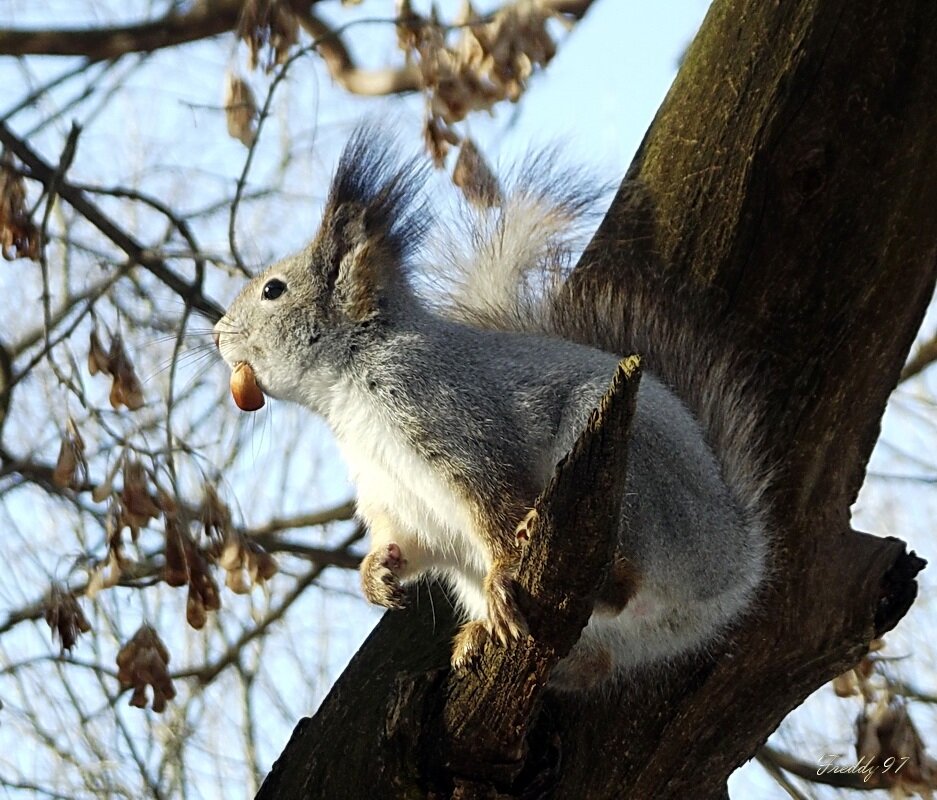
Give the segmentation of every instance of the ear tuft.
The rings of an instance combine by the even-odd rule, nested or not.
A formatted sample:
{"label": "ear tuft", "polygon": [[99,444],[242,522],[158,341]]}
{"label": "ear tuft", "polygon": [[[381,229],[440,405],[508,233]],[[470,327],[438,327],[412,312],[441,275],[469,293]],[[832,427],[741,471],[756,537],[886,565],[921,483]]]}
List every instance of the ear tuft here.
{"label": "ear tuft", "polygon": [[371,124],[356,129],[344,150],[331,186],[318,239],[330,251],[330,280],[345,299],[346,311],[357,320],[373,314],[382,290],[405,281],[408,262],[421,247],[430,223],[430,216],[420,196],[427,176],[426,160],[415,158],[400,162],[391,139]]}
{"label": "ear tuft", "polygon": [[388,254],[403,262],[420,247],[428,229],[428,213],[420,198],[427,176],[427,165],[424,159],[414,158],[401,162],[396,153],[393,140],[371,124],[356,128],[345,148],[332,183],[326,207],[326,218],[345,206],[362,210],[363,233],[370,240],[378,242]]}

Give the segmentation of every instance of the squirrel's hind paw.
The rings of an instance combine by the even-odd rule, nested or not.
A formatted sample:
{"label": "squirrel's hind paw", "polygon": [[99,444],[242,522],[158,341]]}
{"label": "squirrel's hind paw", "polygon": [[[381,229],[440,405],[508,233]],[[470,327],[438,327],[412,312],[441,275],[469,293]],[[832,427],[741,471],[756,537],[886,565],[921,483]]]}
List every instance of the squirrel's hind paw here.
{"label": "squirrel's hind paw", "polygon": [[483,649],[485,643],[490,636],[485,622],[480,620],[474,620],[463,625],[456,635],[453,641],[453,650],[450,663],[453,670],[458,671],[464,670],[474,666]]}
{"label": "squirrel's hind paw", "polygon": [[503,646],[528,634],[527,624],[515,604],[508,577],[506,585],[493,594],[489,592],[489,619],[470,621],[462,626],[454,639],[451,665],[454,670],[458,671],[474,667],[486,643],[489,639],[499,643]]}
{"label": "squirrel's hind paw", "polygon": [[400,609],[406,606],[406,592],[401,584],[397,574],[406,563],[397,544],[391,543],[380,549],[369,553],[362,562],[360,572],[363,591],[369,602],[391,609]]}
{"label": "squirrel's hind paw", "polygon": [[486,589],[488,609],[488,619],[484,622],[489,635],[503,646],[528,634],[528,627],[514,597],[514,584],[511,572],[495,569],[490,573],[486,582]]}

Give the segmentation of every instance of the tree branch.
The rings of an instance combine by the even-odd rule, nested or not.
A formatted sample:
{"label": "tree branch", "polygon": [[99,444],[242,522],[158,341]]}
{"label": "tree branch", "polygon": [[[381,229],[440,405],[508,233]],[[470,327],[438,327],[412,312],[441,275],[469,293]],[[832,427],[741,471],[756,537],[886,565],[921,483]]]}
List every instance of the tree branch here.
{"label": "tree branch", "polygon": [[335,81],[347,91],[364,96],[377,96],[417,91],[423,87],[421,73],[416,66],[409,64],[396,68],[369,70],[357,67],[340,35],[305,7],[294,8],[299,23],[313,39],[317,51],[323,59],[329,72]]}
{"label": "tree branch", "polygon": [[759,752],[759,757],[775,767],[810,782],[844,789],[857,790],[869,790],[883,788],[883,784],[873,776],[868,781],[864,781],[862,774],[827,772],[820,774],[820,766],[807,763],[771,746],[764,745]]}
{"label": "tree branch", "polygon": [[12,29],[0,30],[0,55],[15,55],[83,56],[92,61],[114,59],[132,52],[149,52],[219,35],[233,30],[238,22],[243,4],[240,0],[197,0],[188,10],[180,14],[174,11],[156,20],[127,26],[99,28],[55,29]]}
{"label": "tree branch", "polygon": [[[84,56],[91,62],[112,59],[131,53],[146,53],[232,32],[238,27],[243,6],[242,0],[200,0],[182,14],[172,12],[157,20],[122,27],[63,29],[0,29],[0,55]],[[291,0],[290,7],[302,27],[312,38],[330,73],[337,83],[351,93],[366,96],[380,96],[417,91],[423,86],[420,70],[411,64],[381,69],[362,69],[356,65],[338,30],[332,28],[309,10],[319,0]],[[573,20],[581,19],[595,0],[541,0],[541,5],[553,12]]]}
{"label": "tree branch", "polygon": [[[446,699],[442,717],[444,731],[442,760],[457,774],[473,779],[494,780],[514,779],[522,765],[528,731],[553,666],[572,649],[592,613],[595,597],[604,581],[617,542],[616,538],[627,473],[627,445],[640,379],[639,359],[634,356],[621,362],[616,377],[569,454],[558,465],[553,477],[534,506],[537,521],[517,576],[522,608],[532,636],[514,648],[487,646],[479,675],[452,675],[443,693]],[[572,549],[567,543],[575,538],[582,545]]]}
{"label": "tree branch", "polygon": [[149,250],[88,199],[84,192],[64,180],[57,181],[57,172],[24,141],[16,135],[0,120],[0,142],[30,170],[32,177],[40,181],[47,191],[54,185],[59,196],[65,200],[122,251],[135,263],[143,267],[176,293],[189,305],[214,323],[225,313],[219,304],[202,293],[197,283],[190,283],[169,267],[164,261]]}
{"label": "tree branch", "polygon": [[920,345],[910,360],[906,363],[901,372],[900,379],[903,382],[919,374],[935,361],[937,361],[937,337],[933,337]]}

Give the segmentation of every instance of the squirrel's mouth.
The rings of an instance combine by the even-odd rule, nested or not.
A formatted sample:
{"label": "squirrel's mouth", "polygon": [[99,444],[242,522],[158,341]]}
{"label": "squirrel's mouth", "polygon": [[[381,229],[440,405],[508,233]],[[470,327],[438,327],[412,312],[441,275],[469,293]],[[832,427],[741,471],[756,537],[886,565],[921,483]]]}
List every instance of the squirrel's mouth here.
{"label": "squirrel's mouth", "polygon": [[230,384],[231,393],[236,404],[242,411],[255,411],[263,407],[265,403],[265,396],[257,382],[253,368],[247,361],[236,362],[232,369]]}

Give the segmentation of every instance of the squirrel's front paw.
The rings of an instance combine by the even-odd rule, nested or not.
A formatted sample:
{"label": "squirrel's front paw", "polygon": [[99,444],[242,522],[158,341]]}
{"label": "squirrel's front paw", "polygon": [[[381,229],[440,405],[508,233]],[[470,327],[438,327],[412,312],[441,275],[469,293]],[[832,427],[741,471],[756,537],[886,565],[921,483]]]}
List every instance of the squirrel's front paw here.
{"label": "squirrel's front paw", "polygon": [[514,584],[512,574],[504,569],[493,569],[486,580],[486,590],[488,609],[488,618],[485,622],[489,635],[503,646],[528,634],[528,627],[514,596]]}
{"label": "squirrel's front paw", "polygon": [[528,544],[535,534],[539,525],[540,519],[536,508],[531,508],[515,529],[515,544],[520,547],[524,547]]}
{"label": "squirrel's front paw", "polygon": [[393,542],[383,547],[369,553],[362,562],[360,569],[361,580],[364,593],[369,602],[388,608],[398,609],[406,606],[406,594],[398,576],[400,571],[407,564],[398,545]]}

